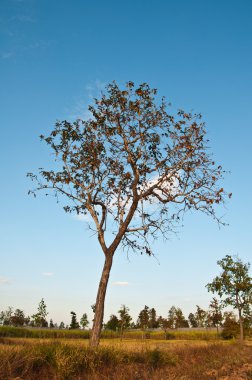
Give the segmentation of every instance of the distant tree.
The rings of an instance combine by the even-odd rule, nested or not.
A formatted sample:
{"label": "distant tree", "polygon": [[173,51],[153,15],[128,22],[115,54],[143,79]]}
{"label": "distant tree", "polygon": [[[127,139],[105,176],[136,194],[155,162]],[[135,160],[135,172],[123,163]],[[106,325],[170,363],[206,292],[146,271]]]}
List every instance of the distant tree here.
{"label": "distant tree", "polygon": [[129,308],[124,305],[122,305],[118,312],[119,314],[119,320],[120,336],[122,338],[124,330],[130,327],[130,324],[132,319],[130,315],[129,314]]}
{"label": "distant tree", "polygon": [[158,327],[157,313],[156,312],[155,308],[151,308],[149,311],[149,328],[153,329]]}
{"label": "distant tree", "polygon": [[252,280],[249,274],[250,263],[243,263],[238,257],[234,257],[227,255],[221,260],[217,261],[217,264],[221,267],[222,271],[220,275],[214,278],[212,282],[207,284],[206,286],[208,290],[214,293],[217,293],[222,300],[223,306],[232,306],[238,311],[240,330],[240,339],[242,342],[244,338],[243,325],[243,314],[248,308],[252,303]]}
{"label": "distant tree", "polygon": [[177,310],[175,306],[173,306],[169,309],[168,314],[168,319],[170,326],[170,328],[175,328],[176,326],[176,312]]}
{"label": "distant tree", "polygon": [[[138,318],[137,324],[142,330],[144,332],[148,329],[149,323],[149,311],[150,311],[149,307],[145,305],[144,309],[140,311]],[[143,336],[144,338],[144,335]]]}
{"label": "distant tree", "polygon": [[37,313],[31,316],[32,320],[32,324],[36,327],[48,327],[48,323],[46,319],[46,317],[48,314],[46,305],[43,298],[42,298],[38,306]]}
{"label": "distant tree", "polygon": [[71,322],[69,326],[69,329],[79,329],[80,327],[78,322],[77,321],[77,317],[75,312],[72,311],[70,312],[71,316]]}
{"label": "distant tree", "polygon": [[50,319],[49,324],[50,329],[51,328],[55,328],[55,326],[52,319]]}
{"label": "distant tree", "polygon": [[85,329],[89,324],[88,318],[86,313],[84,313],[81,318],[80,320],[80,324],[83,329]]}
{"label": "distant tree", "polygon": [[198,326],[198,324],[194,314],[192,313],[190,313],[188,317],[189,323],[190,323],[190,327],[195,328],[199,327]]}
{"label": "distant tree", "polygon": [[202,328],[207,326],[206,325],[207,311],[206,311],[199,307],[201,306],[196,305],[197,311],[196,309],[195,318],[197,322],[198,327]]}
{"label": "distant tree", "polygon": [[105,328],[109,330],[117,331],[119,328],[119,320],[117,316],[113,314],[112,314],[109,319],[107,323],[105,324]]}
{"label": "distant tree", "polygon": [[[95,316],[96,305],[94,304],[92,305],[91,306],[92,312],[93,312]],[[94,322],[94,318],[93,317],[92,322]]]}
{"label": "distant tree", "polygon": [[175,317],[175,328],[187,328],[189,327],[189,323],[188,322],[183,314],[182,310],[180,308],[176,308]]}
{"label": "distant tree", "polygon": [[168,314],[168,321],[170,328],[180,328],[189,327],[189,326],[188,322],[183,314],[182,310],[179,308],[175,308],[177,307],[173,306],[169,309]]}
{"label": "distant tree", "polygon": [[137,324],[133,321],[131,322],[129,327],[131,328],[129,329],[136,329],[137,328]]}
{"label": "distant tree", "polygon": [[[135,89],[134,82],[128,82],[126,88],[121,90],[114,81],[106,87],[106,91],[89,109],[91,116],[89,120],[78,120],[72,123],[66,121],[58,122],[48,137],[40,136],[49,146],[55,155],[56,169],[40,170],[40,177],[31,173],[27,174],[38,186],[30,192],[34,194],[39,190],[53,191],[57,198],[62,195],[67,199],[63,210],[80,214],[89,213],[93,221],[92,227],[96,230],[99,243],[104,254],[104,264],[96,300],[96,309],[90,343],[93,347],[98,347],[103,321],[105,296],[114,255],[119,246],[152,256],[152,249],[149,238],[157,238],[161,235],[167,238],[180,222],[182,216],[188,210],[200,211],[212,217],[220,223],[216,215],[214,205],[224,202],[226,194],[219,184],[224,172],[220,165],[216,165],[209,150],[205,127],[200,115],[189,113],[179,110],[174,115],[170,114],[164,98],[159,101],[156,89],[152,89],[145,82]],[[112,225],[115,238],[110,242]]]}
{"label": "distant tree", "polygon": [[222,327],[223,327],[221,334],[224,339],[232,339],[237,337],[239,333],[239,324],[235,315],[233,312],[224,312],[223,316],[224,322]]}
{"label": "distant tree", "polygon": [[12,307],[8,307],[8,309],[4,311],[1,311],[0,316],[0,323],[3,325],[11,325],[11,319],[13,315],[13,309]]}
{"label": "distant tree", "polygon": [[209,306],[209,310],[208,315],[209,313],[209,319],[213,326],[217,328],[217,335],[219,332],[219,325],[220,327],[223,319],[222,311],[223,307],[219,301],[214,297],[210,302]]}
{"label": "distant tree", "polygon": [[29,324],[29,322],[30,318],[25,316],[25,315],[24,311],[20,309],[16,309],[14,313],[11,317],[10,322],[11,325],[18,326],[24,326]]}
{"label": "distant tree", "polygon": [[65,329],[65,325],[63,321],[61,323],[60,321],[59,328],[60,329]]}
{"label": "distant tree", "polygon": [[163,318],[161,315],[158,319],[158,323],[161,328],[164,331],[165,335],[165,339],[166,337],[167,330],[170,328],[170,322],[167,318]]}
{"label": "distant tree", "polygon": [[244,325],[246,325],[247,328],[250,329],[252,328],[252,304],[247,304],[243,311],[243,315]]}

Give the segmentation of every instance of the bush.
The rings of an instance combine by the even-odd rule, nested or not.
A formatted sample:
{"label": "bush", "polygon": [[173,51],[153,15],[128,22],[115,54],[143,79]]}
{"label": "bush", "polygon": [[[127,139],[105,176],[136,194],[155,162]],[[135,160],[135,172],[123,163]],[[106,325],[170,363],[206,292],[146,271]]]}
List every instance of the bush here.
{"label": "bush", "polygon": [[239,334],[239,323],[233,319],[226,319],[225,323],[223,325],[223,329],[221,333],[222,338],[226,340],[237,338],[237,337]]}

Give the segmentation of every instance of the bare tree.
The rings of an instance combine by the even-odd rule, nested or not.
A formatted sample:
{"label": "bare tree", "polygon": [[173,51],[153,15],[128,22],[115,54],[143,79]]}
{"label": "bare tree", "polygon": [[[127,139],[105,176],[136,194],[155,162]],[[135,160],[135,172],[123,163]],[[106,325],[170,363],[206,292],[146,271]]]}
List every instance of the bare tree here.
{"label": "bare tree", "polygon": [[[65,211],[90,215],[105,259],[97,296],[94,320],[90,344],[94,347],[98,346],[103,319],[105,295],[114,254],[119,246],[131,250],[152,255],[151,242],[150,237],[156,239],[160,234],[167,238],[181,220],[185,211],[190,209],[204,212],[220,222],[215,213],[214,205],[224,202],[225,193],[222,187],[218,184],[223,175],[222,167],[215,164],[209,151],[204,124],[201,120],[201,115],[186,113],[180,109],[173,115],[168,114],[165,99],[158,100],[156,90],[151,88],[145,83],[136,88],[132,82],[128,82],[122,91],[114,81],[106,87],[107,91],[88,108],[91,114],[90,120],[78,120],[72,123],[66,121],[58,122],[48,137],[40,136],[53,150],[57,163],[56,170],[40,170],[40,176],[28,173],[32,180],[37,181],[37,188],[31,191],[34,195],[38,189],[53,190],[57,198],[61,195],[66,196],[67,202],[64,206]],[[111,232],[115,233],[113,239],[109,239]]]}

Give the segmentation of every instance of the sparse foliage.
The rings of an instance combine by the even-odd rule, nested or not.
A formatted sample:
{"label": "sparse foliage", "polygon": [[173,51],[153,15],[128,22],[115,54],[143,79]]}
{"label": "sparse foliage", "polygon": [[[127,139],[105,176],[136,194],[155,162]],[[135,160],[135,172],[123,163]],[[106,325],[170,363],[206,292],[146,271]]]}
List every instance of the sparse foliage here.
{"label": "sparse foliage", "polygon": [[[224,173],[220,165],[216,165],[209,151],[204,122],[201,119],[201,115],[189,113],[179,110],[173,115],[169,113],[165,99],[157,100],[157,91],[145,83],[136,88],[133,82],[128,82],[125,89],[121,90],[114,81],[107,86],[107,90],[89,109],[92,117],[88,120],[78,120],[72,123],[66,121],[58,122],[49,136],[40,136],[52,150],[57,164],[56,169],[40,170],[40,177],[29,172],[28,176],[37,183],[37,188],[30,192],[34,194],[39,190],[53,191],[58,200],[63,195],[67,201],[64,207],[65,211],[80,214],[89,213],[94,223],[89,227],[96,231],[98,240],[105,257],[105,261],[96,301],[96,309],[90,345],[94,347],[98,345],[102,326],[106,290],[115,251],[120,246],[128,250],[139,251],[143,254],[152,255],[152,241],[161,235],[166,238],[175,230],[187,210],[201,211],[221,223],[220,219],[216,216],[214,205],[224,202],[226,193],[219,183]],[[115,237],[110,241],[109,237],[112,230]]]}

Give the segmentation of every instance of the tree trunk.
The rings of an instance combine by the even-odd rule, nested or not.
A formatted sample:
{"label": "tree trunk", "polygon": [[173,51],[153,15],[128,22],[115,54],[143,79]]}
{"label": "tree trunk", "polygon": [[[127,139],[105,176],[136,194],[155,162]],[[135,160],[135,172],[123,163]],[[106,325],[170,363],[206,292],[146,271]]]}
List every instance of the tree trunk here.
{"label": "tree trunk", "polygon": [[241,313],[241,311],[242,310],[238,309],[239,317],[240,333],[240,341],[242,342],[244,340],[243,327],[243,321]]}
{"label": "tree trunk", "polygon": [[96,300],[95,309],[95,313],[92,330],[91,336],[89,344],[91,348],[97,348],[99,344],[102,326],[104,313],[104,305],[107,287],[108,282],[113,260],[113,254],[107,254],[104,265],[100,281]]}

